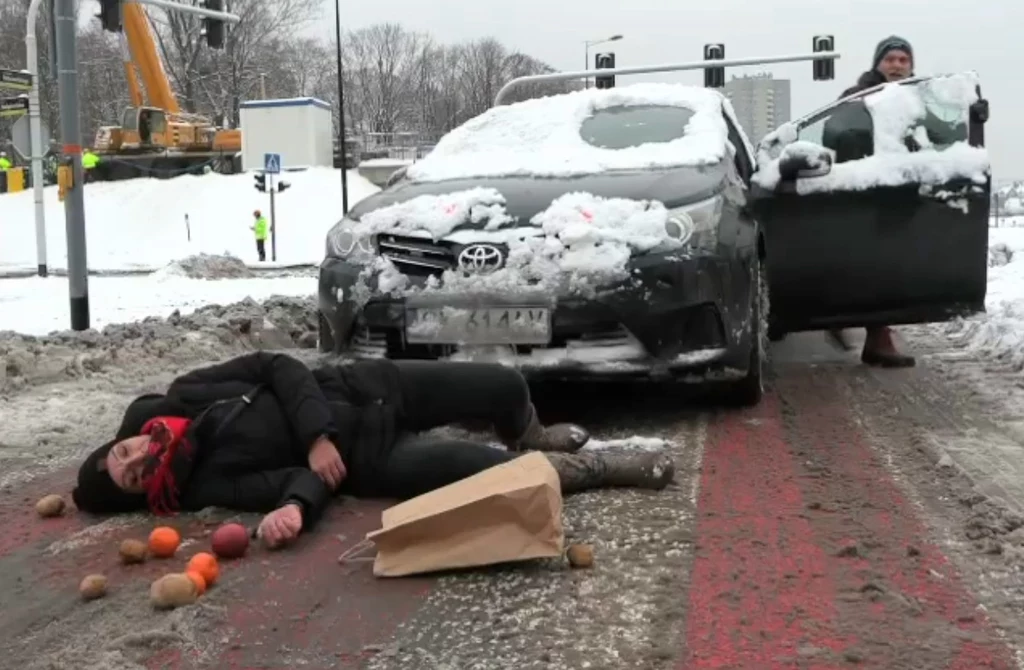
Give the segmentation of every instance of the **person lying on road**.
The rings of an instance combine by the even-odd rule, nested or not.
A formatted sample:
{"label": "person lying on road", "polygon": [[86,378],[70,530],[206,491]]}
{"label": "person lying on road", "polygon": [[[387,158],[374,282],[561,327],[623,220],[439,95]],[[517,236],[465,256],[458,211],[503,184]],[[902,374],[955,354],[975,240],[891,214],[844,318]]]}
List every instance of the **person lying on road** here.
{"label": "person lying on road", "polygon": [[[541,425],[522,374],[499,364],[376,360],[311,368],[287,354],[256,352],[188,372],[175,379],[164,394],[143,395],[130,403],[114,439],[93,451],[80,467],[72,497],[79,510],[102,514],[142,511],[164,514],[213,506],[266,514],[258,530],[269,547],[286,543],[314,525],[334,495],[409,499],[513,459],[523,450],[543,451],[558,472],[564,493],[609,486],[630,486],[661,490],[671,481],[675,468],[669,455],[652,452],[578,452],[590,438],[586,430],[573,424]],[[460,422],[488,423],[509,451],[484,444],[421,433],[433,428]]]}

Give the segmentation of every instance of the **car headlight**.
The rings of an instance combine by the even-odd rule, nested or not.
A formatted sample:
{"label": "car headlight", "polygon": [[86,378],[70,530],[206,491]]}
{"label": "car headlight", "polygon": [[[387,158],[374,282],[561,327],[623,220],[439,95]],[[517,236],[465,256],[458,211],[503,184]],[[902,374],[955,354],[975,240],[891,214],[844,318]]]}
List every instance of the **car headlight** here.
{"label": "car headlight", "polygon": [[722,215],[724,200],[721,194],[697,203],[670,210],[665,225],[666,235],[682,244],[705,248],[713,247],[717,242],[718,225]]}
{"label": "car headlight", "polygon": [[337,257],[355,263],[365,263],[371,261],[374,256],[374,249],[371,238],[367,235],[362,235],[355,232],[356,222],[345,218],[330,229],[326,238],[326,256],[331,257]]}

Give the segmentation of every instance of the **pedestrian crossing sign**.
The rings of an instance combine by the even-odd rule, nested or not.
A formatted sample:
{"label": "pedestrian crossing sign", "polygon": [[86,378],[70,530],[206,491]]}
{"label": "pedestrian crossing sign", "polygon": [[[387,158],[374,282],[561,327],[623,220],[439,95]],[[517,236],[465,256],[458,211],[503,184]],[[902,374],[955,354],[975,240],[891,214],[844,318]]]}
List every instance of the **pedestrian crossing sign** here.
{"label": "pedestrian crossing sign", "polygon": [[270,174],[279,174],[281,171],[281,158],[280,154],[274,153],[264,153],[264,172]]}

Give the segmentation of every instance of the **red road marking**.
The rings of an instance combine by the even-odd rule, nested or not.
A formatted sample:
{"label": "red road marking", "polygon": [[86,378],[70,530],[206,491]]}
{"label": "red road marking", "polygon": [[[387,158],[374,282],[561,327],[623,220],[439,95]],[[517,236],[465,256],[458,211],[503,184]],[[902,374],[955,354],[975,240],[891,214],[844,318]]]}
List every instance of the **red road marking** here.
{"label": "red road marking", "polygon": [[[756,412],[714,420],[708,429],[698,504],[697,549],[691,580],[687,637],[688,669],[725,668],[769,670],[785,660],[796,658],[800,647],[841,650],[848,642],[835,633],[835,585],[826,577],[826,554],[816,543],[810,524],[799,516],[804,507],[792,454],[786,448],[776,398],[767,398]],[[816,668],[841,667],[837,663]]]}
{"label": "red road marking", "polygon": [[928,539],[927,530],[849,414],[849,402],[839,398],[834,377],[826,372],[811,372],[780,383],[782,396],[794,409],[769,396],[757,410],[714,417],[708,430],[698,506],[697,549],[690,588],[685,670],[715,669],[758,670],[862,667],[883,670],[969,670],[1015,668],[1010,652],[995,636],[946,557]]}

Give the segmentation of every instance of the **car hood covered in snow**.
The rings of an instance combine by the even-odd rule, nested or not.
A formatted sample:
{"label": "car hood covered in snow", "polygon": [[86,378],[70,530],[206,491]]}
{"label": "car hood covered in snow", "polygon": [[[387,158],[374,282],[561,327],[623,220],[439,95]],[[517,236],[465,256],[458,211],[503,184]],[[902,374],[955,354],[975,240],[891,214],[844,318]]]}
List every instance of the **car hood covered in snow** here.
{"label": "car hood covered in snow", "polygon": [[[683,206],[706,199],[719,191],[727,174],[727,165],[724,161],[717,164],[649,171],[625,171],[571,178],[533,178],[519,177],[463,179],[433,182],[402,181],[361,201],[349,213],[350,218],[357,220],[369,212],[424,196],[438,196],[480,188],[495,189],[506,199],[504,205],[508,215],[517,220],[514,225],[528,225],[531,218],[547,209],[558,197],[571,193],[582,192],[605,198],[621,198],[640,201],[656,201],[668,208]],[[483,227],[485,220],[474,224],[468,219],[458,228]]]}

